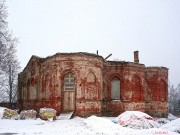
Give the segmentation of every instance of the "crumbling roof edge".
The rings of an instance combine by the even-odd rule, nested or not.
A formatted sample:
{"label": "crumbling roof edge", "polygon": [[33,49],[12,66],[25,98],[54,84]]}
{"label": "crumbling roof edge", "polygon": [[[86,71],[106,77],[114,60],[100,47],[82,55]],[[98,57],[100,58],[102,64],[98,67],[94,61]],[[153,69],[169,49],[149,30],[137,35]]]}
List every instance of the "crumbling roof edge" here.
{"label": "crumbling roof edge", "polygon": [[[38,60],[43,61],[45,59],[35,55],[32,55],[28,62],[22,71],[23,72],[27,67],[32,59],[35,58]],[[19,75],[21,73],[20,71]]]}
{"label": "crumbling roof edge", "polygon": [[140,63],[133,62],[125,61],[115,61],[107,60],[109,61],[105,61],[111,63],[116,63],[129,64],[133,64],[142,66],[146,66],[144,64]]}
{"label": "crumbling roof edge", "polygon": [[34,55],[32,55],[25,67],[22,71],[23,72],[27,67],[32,58],[35,58],[41,61],[42,62],[50,58],[52,58],[58,55],[77,55],[75,54],[87,55],[95,57],[99,57],[100,58],[104,61],[104,59],[101,55],[93,54],[95,53],[81,52],[74,52],[66,53],[64,52],[62,53],[59,52],[53,55],[48,56],[44,58]]}
{"label": "crumbling roof edge", "polygon": [[169,68],[161,66],[147,66],[146,69],[164,69],[169,70]]}

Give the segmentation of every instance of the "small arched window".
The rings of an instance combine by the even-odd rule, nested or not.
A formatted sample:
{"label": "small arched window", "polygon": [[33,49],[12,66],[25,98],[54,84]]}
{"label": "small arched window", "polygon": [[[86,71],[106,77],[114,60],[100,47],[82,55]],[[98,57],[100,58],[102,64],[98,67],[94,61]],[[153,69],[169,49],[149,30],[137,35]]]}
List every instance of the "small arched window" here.
{"label": "small arched window", "polygon": [[67,91],[74,91],[74,78],[72,74],[71,73],[67,73],[64,78],[64,90]]}
{"label": "small arched window", "polygon": [[114,99],[118,99],[119,101],[120,97],[120,79],[116,77],[114,77],[111,81],[111,98]]}

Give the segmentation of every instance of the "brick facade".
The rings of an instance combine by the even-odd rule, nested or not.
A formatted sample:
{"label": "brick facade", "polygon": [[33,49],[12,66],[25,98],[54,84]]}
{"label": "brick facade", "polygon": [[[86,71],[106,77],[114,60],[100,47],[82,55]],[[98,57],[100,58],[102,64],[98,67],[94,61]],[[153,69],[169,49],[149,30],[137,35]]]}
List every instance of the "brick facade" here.
{"label": "brick facade", "polygon": [[[135,62],[113,61],[108,61],[101,56],[95,54],[85,53],[58,53],[52,56],[45,58],[40,58],[36,56],[32,56],[24,70],[18,75],[18,105],[20,109],[33,109],[38,110],[42,107],[48,107],[56,109],[59,115],[62,111],[74,110],[76,115],[84,117],[94,114],[101,115],[116,116],[127,110],[140,110],[154,116],[166,116],[168,112],[168,69],[164,67],[145,67],[145,65],[139,63],[138,52],[135,52]],[[117,91],[117,88],[120,94],[116,95],[113,90]]]}

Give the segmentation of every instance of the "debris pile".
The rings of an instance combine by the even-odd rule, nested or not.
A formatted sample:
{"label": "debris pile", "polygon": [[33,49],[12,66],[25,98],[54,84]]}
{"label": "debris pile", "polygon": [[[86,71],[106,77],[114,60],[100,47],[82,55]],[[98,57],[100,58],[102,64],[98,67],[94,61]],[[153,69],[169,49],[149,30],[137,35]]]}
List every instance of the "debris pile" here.
{"label": "debris pile", "polygon": [[124,127],[127,127],[135,129],[142,129],[157,128],[159,127],[159,125],[155,119],[147,114],[142,112],[136,111],[127,111],[123,113],[113,120],[114,123],[117,123]]}
{"label": "debris pile", "polygon": [[35,110],[24,110],[20,112],[20,119],[36,119],[37,113]]}
{"label": "debris pile", "polygon": [[41,108],[39,112],[39,115],[42,120],[55,120],[56,118],[56,110],[51,108]]}
{"label": "debris pile", "polygon": [[17,111],[6,108],[2,107],[0,107],[1,113],[1,118],[4,119],[18,119],[18,115]]}
{"label": "debris pile", "polygon": [[157,118],[156,121],[160,124],[158,125],[163,125],[170,122],[171,121],[167,118]]}

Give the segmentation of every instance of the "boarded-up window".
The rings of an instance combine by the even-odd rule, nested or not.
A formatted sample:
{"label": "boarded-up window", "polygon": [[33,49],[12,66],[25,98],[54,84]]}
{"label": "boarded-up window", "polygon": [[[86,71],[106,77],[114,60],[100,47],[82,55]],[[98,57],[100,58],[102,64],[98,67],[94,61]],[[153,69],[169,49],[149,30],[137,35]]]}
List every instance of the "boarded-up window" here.
{"label": "boarded-up window", "polygon": [[120,99],[120,80],[112,80],[111,83],[111,98],[114,99]]}
{"label": "boarded-up window", "polygon": [[71,73],[67,73],[65,76],[64,81],[64,90],[66,90],[69,91],[67,90],[73,91],[74,89],[74,79],[72,74]]}

